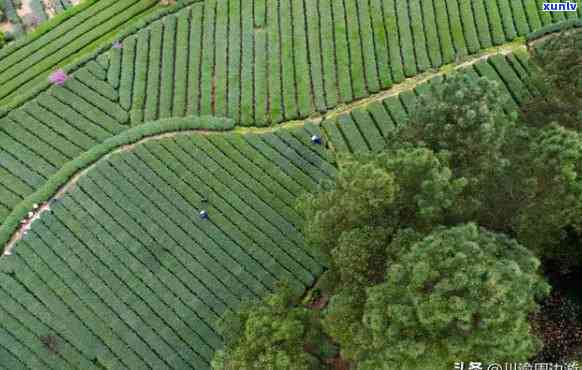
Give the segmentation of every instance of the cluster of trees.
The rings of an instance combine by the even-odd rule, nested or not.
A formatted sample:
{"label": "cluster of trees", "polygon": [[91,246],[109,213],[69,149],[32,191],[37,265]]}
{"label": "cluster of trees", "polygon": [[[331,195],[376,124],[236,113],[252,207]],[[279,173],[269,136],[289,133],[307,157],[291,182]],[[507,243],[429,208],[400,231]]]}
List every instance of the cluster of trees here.
{"label": "cluster of trees", "polygon": [[225,321],[226,348],[216,354],[214,369],[325,369],[325,358],[334,352],[325,350],[331,341],[339,346],[341,358],[357,369],[451,369],[455,361],[526,362],[543,349],[543,340],[536,334],[531,320],[539,311],[539,304],[552,290],[543,275],[548,266],[561,266],[561,273],[581,264],[582,247],[582,35],[568,32],[533,51],[535,67],[530,86],[535,97],[523,107],[523,112],[504,112],[506,96],[496,82],[457,73],[420,99],[419,106],[408,124],[398,128],[385,151],[372,155],[339,158],[340,170],[334,183],[323,184],[317,193],[306,195],[298,205],[306,220],[304,230],[307,243],[326,258],[329,266],[325,293],[331,298],[327,307],[321,312],[301,306],[284,288],[256,305],[248,305]]}

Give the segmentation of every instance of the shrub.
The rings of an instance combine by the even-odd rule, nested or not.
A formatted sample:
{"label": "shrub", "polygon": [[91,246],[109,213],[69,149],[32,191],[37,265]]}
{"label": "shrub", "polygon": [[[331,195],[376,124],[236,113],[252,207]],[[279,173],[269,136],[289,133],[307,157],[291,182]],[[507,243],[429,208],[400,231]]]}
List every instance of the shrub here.
{"label": "shrub", "polygon": [[69,78],[69,77],[66,72],[62,69],[59,69],[55,71],[49,76],[49,80],[53,85],[62,86]]}

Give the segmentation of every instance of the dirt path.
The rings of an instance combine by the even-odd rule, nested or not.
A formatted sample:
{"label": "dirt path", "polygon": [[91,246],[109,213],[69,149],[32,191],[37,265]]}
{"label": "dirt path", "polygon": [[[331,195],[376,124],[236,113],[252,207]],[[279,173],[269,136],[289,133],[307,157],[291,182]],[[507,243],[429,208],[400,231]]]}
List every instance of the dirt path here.
{"label": "dirt path", "polygon": [[276,126],[263,128],[235,127],[232,131],[216,132],[201,130],[190,130],[165,133],[145,138],[133,144],[120,147],[109,153],[75,175],[53,196],[31,213],[21,223],[4,249],[4,254],[0,256],[0,260],[12,254],[15,244],[23,237],[33,224],[37,220],[46,212],[50,212],[50,205],[53,201],[63,197],[68,192],[72,191],[80,178],[90,171],[100,162],[106,160],[116,153],[133,150],[136,146],[152,140],[158,140],[179,135],[201,134],[206,135],[220,135],[236,133],[240,134],[251,133],[257,134],[271,132],[275,130],[303,126],[307,120],[319,125],[326,120],[350,111],[358,107],[365,106],[376,101],[381,101],[389,97],[397,95],[405,91],[413,89],[417,86],[435,77],[460,69],[468,67],[497,54],[505,55],[521,49],[526,50],[526,44],[515,42],[486,50],[479,54],[469,57],[461,63],[454,65],[447,65],[440,68],[405,80],[389,89],[363,99],[347,104],[340,105],[335,109],[322,114],[313,115],[305,120],[297,120],[284,122]]}
{"label": "dirt path", "polygon": [[24,19],[27,15],[32,13],[31,5],[30,4],[30,0],[22,0],[21,5],[21,6],[17,11],[18,16],[22,19]]}
{"label": "dirt path", "polygon": [[52,5],[53,0],[42,0],[47,16],[50,18],[54,17],[56,14],[56,12],[53,6]]}
{"label": "dirt path", "polygon": [[0,31],[4,33],[12,32],[13,30],[13,24],[8,21],[9,22],[4,22],[0,23]]}
{"label": "dirt path", "polygon": [[385,100],[387,98],[415,88],[419,85],[439,76],[461,69],[466,68],[489,58],[494,55],[500,54],[505,55],[509,54],[518,50],[526,50],[525,43],[515,42],[494,48],[492,48],[470,57],[459,64],[453,65],[446,65],[441,67],[437,70],[430,71],[407,79],[389,89],[370,96],[339,107],[321,115],[312,116],[311,119],[316,123],[320,123],[324,120],[332,118],[359,107],[365,106],[373,102]]}

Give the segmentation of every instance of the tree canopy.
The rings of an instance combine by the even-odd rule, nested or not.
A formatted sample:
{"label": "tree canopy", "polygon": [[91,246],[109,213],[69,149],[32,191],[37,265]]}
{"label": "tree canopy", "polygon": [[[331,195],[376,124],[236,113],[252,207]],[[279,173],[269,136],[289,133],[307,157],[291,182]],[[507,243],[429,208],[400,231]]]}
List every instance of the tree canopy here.
{"label": "tree canopy", "polygon": [[[304,233],[307,243],[327,260],[329,267],[327,282],[334,282],[327,292],[331,300],[315,326],[339,345],[342,357],[361,370],[424,369],[429,362],[431,369],[450,368],[455,361],[510,362],[530,360],[543,346],[532,330],[532,317],[539,317],[539,304],[551,291],[541,274],[542,263],[551,262],[567,268],[582,262],[582,116],[579,112],[582,100],[582,36],[567,34],[536,50],[533,60],[537,66],[530,80],[533,95],[520,114],[508,110],[507,95],[496,82],[464,73],[453,74],[421,96],[408,123],[397,128],[385,150],[373,154],[338,156],[339,171],[333,182],[323,183],[317,192],[303,196],[297,207],[305,219]],[[295,336],[286,336],[284,354],[292,353],[297,367],[308,366],[308,356],[297,351],[306,329],[298,324]],[[284,322],[301,310],[279,306],[278,319]],[[236,343],[254,358],[264,358],[261,351],[252,354],[249,337]],[[253,342],[280,348],[280,343],[260,339]],[[270,319],[268,306],[259,306],[254,309]],[[571,89],[572,97],[564,97]]]}
{"label": "tree canopy", "polygon": [[546,127],[555,121],[564,127],[578,130],[582,129],[582,33],[570,30],[548,39],[532,48],[532,66],[535,72],[531,75],[530,82],[531,90],[535,92],[535,96],[523,105],[522,109],[525,120],[528,124],[537,127]]}
{"label": "tree canopy", "polygon": [[[388,267],[385,281],[368,289],[362,324],[370,336],[369,345],[357,352],[365,368],[382,368],[382,364],[425,364],[436,358],[450,366],[458,360],[492,362],[525,360],[541,347],[539,341],[530,335],[527,315],[537,309],[536,299],[544,296],[550,289],[537,272],[540,263],[529,250],[505,235],[492,233],[472,223],[451,228],[440,228],[402,251],[396,262]],[[334,310],[333,301],[329,311]]]}
{"label": "tree canopy", "polygon": [[314,344],[318,341],[321,335],[314,313],[305,307],[297,304],[297,300],[292,291],[287,286],[281,285],[275,293],[269,295],[259,302],[248,302],[237,312],[231,312],[226,315],[221,322],[221,333],[225,340],[225,350],[217,351],[212,363],[213,369],[232,370],[257,370],[261,369],[302,370],[313,370],[321,368],[319,359],[304,350],[305,345]]}

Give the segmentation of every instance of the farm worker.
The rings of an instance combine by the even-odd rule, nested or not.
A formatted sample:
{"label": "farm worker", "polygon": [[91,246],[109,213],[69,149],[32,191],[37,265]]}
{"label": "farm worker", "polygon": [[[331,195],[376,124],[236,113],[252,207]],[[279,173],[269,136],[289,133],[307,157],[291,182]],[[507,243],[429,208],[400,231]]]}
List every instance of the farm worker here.
{"label": "farm worker", "polygon": [[314,144],[320,145],[322,142],[322,140],[320,136],[318,135],[313,135],[311,139],[311,142]]}

